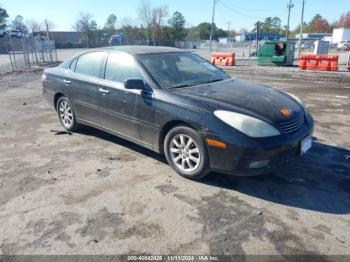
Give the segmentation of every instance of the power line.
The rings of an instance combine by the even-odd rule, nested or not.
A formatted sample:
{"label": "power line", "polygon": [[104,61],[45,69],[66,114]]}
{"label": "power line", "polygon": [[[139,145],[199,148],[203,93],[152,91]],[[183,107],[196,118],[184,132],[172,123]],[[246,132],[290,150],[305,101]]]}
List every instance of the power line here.
{"label": "power line", "polygon": [[[246,17],[252,18],[255,19],[263,20],[267,17],[261,17],[253,16],[239,12],[237,11],[229,5],[221,0],[218,0],[218,4],[219,3],[231,11],[241,16]],[[286,13],[288,11],[286,10],[280,14],[279,14],[275,16],[280,16]]]}
{"label": "power line", "polygon": [[278,11],[286,9],[284,8],[267,9],[253,9],[241,7],[231,4],[229,5],[235,8],[247,11],[255,11],[259,12],[268,11]]}

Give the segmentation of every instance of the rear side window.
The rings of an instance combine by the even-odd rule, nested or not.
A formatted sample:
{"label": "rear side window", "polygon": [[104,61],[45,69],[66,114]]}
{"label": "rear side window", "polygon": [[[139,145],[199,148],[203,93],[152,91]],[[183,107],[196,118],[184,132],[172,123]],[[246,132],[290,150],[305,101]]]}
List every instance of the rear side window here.
{"label": "rear side window", "polygon": [[75,72],[78,73],[87,75],[95,77],[99,77],[102,61],[104,57],[104,52],[91,52],[93,53],[88,53],[81,56],[79,58],[76,64],[75,68]]}
{"label": "rear side window", "polygon": [[105,72],[105,79],[109,80],[123,83],[124,82],[128,79],[143,79],[143,77],[133,57],[130,55],[122,53],[110,53],[108,57]]}

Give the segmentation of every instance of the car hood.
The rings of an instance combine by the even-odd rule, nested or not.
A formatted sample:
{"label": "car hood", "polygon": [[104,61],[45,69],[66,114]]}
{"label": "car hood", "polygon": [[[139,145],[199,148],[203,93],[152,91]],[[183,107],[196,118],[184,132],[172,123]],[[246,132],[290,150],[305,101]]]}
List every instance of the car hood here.
{"label": "car hood", "polygon": [[[202,105],[213,108],[213,110],[227,110],[245,114],[260,118],[270,122],[283,122],[298,117],[303,114],[303,108],[294,99],[282,92],[274,88],[263,85],[255,82],[235,78],[232,79],[204,85],[177,89],[173,91],[179,95],[187,97],[202,103]],[[289,116],[284,116],[280,110],[285,108],[289,109],[293,113]]]}

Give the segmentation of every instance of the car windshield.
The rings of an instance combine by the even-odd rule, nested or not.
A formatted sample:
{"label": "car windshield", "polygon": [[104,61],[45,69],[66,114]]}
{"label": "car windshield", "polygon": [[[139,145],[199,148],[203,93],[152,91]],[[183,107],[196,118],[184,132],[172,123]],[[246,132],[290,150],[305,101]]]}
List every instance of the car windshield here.
{"label": "car windshield", "polygon": [[220,81],[230,78],[226,73],[194,54],[185,52],[172,52],[168,53],[143,54],[138,56],[138,59],[158,84],[163,88],[180,88],[203,84]]}

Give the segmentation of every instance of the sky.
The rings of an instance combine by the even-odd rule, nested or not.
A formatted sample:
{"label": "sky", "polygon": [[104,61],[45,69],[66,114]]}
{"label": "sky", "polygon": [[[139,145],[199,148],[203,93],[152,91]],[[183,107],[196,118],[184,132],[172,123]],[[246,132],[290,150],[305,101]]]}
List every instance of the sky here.
{"label": "sky", "polygon": [[[22,15],[26,21],[32,19],[41,22],[45,19],[47,19],[54,23],[54,30],[59,31],[73,31],[73,25],[80,12],[90,13],[99,26],[103,27],[109,14],[113,13],[117,15],[119,25],[127,23],[139,26],[140,22],[137,18],[137,9],[141,0],[44,0],[0,0],[0,5],[7,10],[11,21],[18,14]],[[230,28],[237,30],[244,28],[249,30],[253,29],[255,21],[260,21],[269,16],[279,16],[282,20],[282,25],[287,24],[287,3],[289,0],[217,0],[215,16],[215,22],[218,27],[227,30],[228,26],[227,23],[231,21]],[[214,0],[149,0],[152,7],[164,5],[168,6],[169,12],[171,14],[176,11],[182,12],[186,20],[186,26],[193,26],[205,21],[210,22]],[[304,20],[308,21],[317,13],[319,13],[331,22],[337,20],[341,14],[350,10],[350,0],[306,0]],[[293,0],[294,6],[291,12],[290,28],[293,29],[300,23],[301,15],[302,0]]]}

